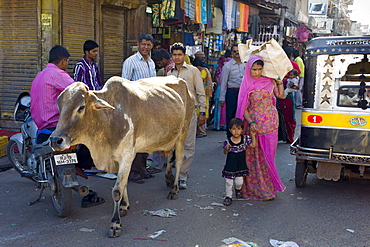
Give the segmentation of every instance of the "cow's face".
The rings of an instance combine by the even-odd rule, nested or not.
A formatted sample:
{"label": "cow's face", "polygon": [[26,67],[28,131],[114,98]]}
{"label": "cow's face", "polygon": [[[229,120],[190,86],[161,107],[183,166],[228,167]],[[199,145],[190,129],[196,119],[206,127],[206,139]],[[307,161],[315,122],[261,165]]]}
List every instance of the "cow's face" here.
{"label": "cow's face", "polygon": [[72,145],[84,143],[84,138],[89,131],[91,131],[90,127],[94,121],[100,121],[94,117],[97,115],[93,113],[102,109],[116,109],[104,100],[98,98],[93,92],[89,91],[87,86],[80,81],[69,86],[62,92],[58,98],[58,107],[60,111],[60,118],[56,129],[50,137],[53,149],[58,150],[63,150]]}

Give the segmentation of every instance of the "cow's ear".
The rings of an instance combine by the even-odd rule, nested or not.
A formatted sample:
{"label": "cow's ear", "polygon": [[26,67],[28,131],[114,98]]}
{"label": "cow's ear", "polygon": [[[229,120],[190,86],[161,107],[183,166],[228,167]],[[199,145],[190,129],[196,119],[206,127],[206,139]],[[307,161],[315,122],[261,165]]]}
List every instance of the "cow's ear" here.
{"label": "cow's ear", "polygon": [[92,92],[88,92],[88,97],[91,99],[92,103],[91,105],[93,109],[97,110],[102,109],[116,109],[107,102],[99,98]]}
{"label": "cow's ear", "polygon": [[93,109],[97,110],[102,109],[114,109],[116,108],[110,105],[110,104],[105,101],[101,99],[96,99],[98,100],[94,101],[92,105]]}

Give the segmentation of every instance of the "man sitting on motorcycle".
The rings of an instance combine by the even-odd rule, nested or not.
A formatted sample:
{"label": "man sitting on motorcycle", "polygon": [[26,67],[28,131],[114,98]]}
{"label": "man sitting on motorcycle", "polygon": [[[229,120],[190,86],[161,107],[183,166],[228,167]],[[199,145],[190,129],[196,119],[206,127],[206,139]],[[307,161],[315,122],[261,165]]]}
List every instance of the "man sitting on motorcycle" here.
{"label": "man sitting on motorcycle", "polygon": [[[56,45],[50,50],[48,63],[45,68],[45,69],[38,73],[32,83],[30,92],[31,100],[31,114],[38,128],[37,138],[36,139],[37,143],[41,143],[47,140],[56,127],[59,119],[59,112],[57,104],[58,95],[68,86],[75,82],[66,71],[68,67],[69,59],[70,55],[67,49],[59,45]],[[86,146],[82,145],[79,145],[77,153],[77,157],[79,162],[76,166],[76,174],[86,179],[88,178],[83,169],[89,169],[92,167],[93,163],[90,153]],[[90,191],[89,194],[82,199],[82,207],[88,207],[98,205],[104,203],[104,199],[97,196],[96,192]]]}

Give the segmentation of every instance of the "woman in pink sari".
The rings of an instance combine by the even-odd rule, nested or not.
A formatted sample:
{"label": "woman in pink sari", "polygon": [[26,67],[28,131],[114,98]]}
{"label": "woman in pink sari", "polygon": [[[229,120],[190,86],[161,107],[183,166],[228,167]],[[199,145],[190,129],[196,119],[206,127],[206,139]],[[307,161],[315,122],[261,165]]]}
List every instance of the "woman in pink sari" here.
{"label": "woman in pink sari", "polygon": [[276,151],[278,139],[278,125],[279,121],[276,106],[276,97],[284,98],[284,88],[282,82],[261,76],[264,64],[262,58],[258,56],[252,56],[249,60],[246,66],[246,71],[240,88],[236,116],[238,118],[244,119],[246,130],[253,129],[257,131],[257,146],[254,148],[247,147],[246,152],[246,159],[249,170],[249,176],[245,177],[242,191],[243,197],[256,200],[273,200],[276,196],[276,192],[286,190],[279,177],[275,162]]}

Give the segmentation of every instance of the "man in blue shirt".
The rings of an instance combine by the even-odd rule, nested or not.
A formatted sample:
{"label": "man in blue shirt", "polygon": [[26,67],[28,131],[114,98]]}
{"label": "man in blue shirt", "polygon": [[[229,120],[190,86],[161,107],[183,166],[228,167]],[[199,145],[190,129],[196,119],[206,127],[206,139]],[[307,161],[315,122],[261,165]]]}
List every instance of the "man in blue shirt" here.
{"label": "man in blue shirt", "polygon": [[[153,39],[152,35],[148,34],[141,34],[138,39],[138,52],[131,56],[126,59],[123,64],[122,71],[122,77],[128,80],[132,81],[136,81],[140,79],[152,77],[156,77],[155,65],[154,61],[151,59],[150,54],[151,50],[153,47]],[[137,153],[132,165],[129,180],[138,183],[144,183],[143,178],[150,178],[154,176],[146,171],[146,162],[148,155],[147,153]]]}
{"label": "man in blue shirt", "polygon": [[122,71],[122,77],[131,81],[134,81],[145,78],[154,77],[156,76],[155,65],[154,61],[151,59],[150,54],[151,50],[153,47],[153,39],[152,35],[148,34],[143,34],[139,36],[137,46],[138,44],[138,52],[131,56],[126,59],[123,64]]}

